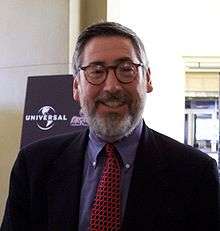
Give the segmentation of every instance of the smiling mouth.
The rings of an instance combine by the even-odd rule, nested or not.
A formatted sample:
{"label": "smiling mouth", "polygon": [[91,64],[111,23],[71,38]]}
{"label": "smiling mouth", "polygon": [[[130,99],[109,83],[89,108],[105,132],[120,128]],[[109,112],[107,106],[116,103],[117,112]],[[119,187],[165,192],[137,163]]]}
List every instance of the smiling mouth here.
{"label": "smiling mouth", "polygon": [[125,102],[113,101],[108,101],[106,102],[99,102],[102,104],[108,107],[115,108],[117,108],[125,105]]}

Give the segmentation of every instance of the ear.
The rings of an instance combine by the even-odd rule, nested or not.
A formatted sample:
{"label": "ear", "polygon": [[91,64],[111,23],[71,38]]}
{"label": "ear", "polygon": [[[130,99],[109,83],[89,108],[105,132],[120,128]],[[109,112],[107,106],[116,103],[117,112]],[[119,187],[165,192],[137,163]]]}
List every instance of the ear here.
{"label": "ear", "polygon": [[151,72],[149,66],[146,71],[146,92],[149,93],[153,91],[153,89],[151,77]]}
{"label": "ear", "polygon": [[73,99],[77,102],[79,102],[79,80],[78,76],[73,76]]}

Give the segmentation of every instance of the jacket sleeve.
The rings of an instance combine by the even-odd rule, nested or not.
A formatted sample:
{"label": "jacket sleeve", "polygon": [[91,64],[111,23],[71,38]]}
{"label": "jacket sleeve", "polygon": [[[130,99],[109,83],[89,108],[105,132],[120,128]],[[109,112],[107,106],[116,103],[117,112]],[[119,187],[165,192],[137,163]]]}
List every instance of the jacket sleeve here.
{"label": "jacket sleeve", "polygon": [[30,215],[29,211],[30,205],[30,198],[28,178],[24,156],[22,153],[19,153],[12,170],[10,178],[10,182],[9,193],[6,205],[5,212],[0,230],[1,231],[14,231],[21,230],[23,231],[30,230]]}
{"label": "jacket sleeve", "polygon": [[211,231],[219,231],[220,229],[219,223],[220,221],[220,198],[219,177],[217,167],[215,161],[211,159],[208,163],[200,178],[197,183],[196,191],[194,200],[195,202],[195,206],[193,210],[192,218],[191,222],[194,224],[195,228],[194,230],[206,231],[210,230]]}

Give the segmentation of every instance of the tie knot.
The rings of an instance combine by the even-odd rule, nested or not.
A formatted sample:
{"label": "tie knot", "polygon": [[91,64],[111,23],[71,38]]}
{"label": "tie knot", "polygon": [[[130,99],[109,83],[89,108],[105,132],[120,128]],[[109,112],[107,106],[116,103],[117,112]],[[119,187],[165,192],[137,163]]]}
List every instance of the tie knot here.
{"label": "tie knot", "polygon": [[113,144],[106,144],[106,148],[105,146],[107,157],[110,157],[115,156],[115,152],[116,154],[115,149],[115,148]]}

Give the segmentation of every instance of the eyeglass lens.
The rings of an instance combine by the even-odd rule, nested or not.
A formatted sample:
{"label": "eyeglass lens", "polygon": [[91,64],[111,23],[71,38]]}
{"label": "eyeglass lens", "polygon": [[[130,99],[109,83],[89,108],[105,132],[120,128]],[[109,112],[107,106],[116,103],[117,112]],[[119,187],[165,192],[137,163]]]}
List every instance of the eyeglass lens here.
{"label": "eyeglass lens", "polygon": [[137,69],[140,64],[135,64],[131,62],[122,62],[114,66],[105,66],[98,64],[92,64],[86,67],[82,68],[85,72],[85,76],[88,82],[89,82],[96,85],[101,83],[104,82],[107,77],[109,70],[109,69],[113,69],[116,76],[119,81],[123,83],[129,83],[133,81],[137,74]]}

